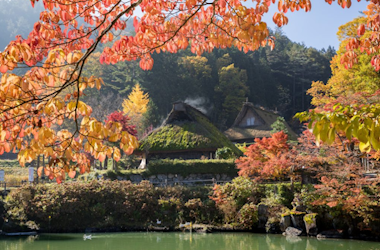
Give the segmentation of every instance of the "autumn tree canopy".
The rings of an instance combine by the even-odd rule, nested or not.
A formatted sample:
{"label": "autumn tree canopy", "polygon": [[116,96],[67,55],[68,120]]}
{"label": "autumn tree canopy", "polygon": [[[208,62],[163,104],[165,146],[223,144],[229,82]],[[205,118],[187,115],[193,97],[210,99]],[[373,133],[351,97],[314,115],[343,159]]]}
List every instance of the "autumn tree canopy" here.
{"label": "autumn tree canopy", "polygon": [[373,2],[368,5],[364,17],[358,18],[340,27],[338,34],[341,41],[341,45],[337,55],[333,58],[332,63],[333,75],[325,86],[322,82],[313,83],[313,85],[309,92],[313,97],[313,103],[318,107],[308,112],[300,113],[296,115],[302,121],[309,121],[309,127],[312,128],[317,141],[323,141],[329,144],[334,143],[336,135],[346,137],[350,142],[352,138],[358,138],[357,142],[359,149],[363,152],[369,153],[373,150],[380,152],[380,124],[378,118],[380,114],[379,96],[380,90],[378,85],[379,55],[378,47],[379,39],[379,6],[377,2]]}
{"label": "autumn tree canopy", "polygon": [[[106,124],[91,117],[92,108],[81,101],[85,88],[101,88],[102,80],[95,77],[83,77],[82,72],[87,59],[101,43],[113,42],[111,47],[105,47],[100,56],[100,63],[112,64],[122,61],[139,60],[140,67],[147,70],[153,67],[152,53],[168,52],[175,53],[190,46],[192,52],[199,55],[217,48],[235,47],[246,52],[267,45],[274,47],[274,38],[270,37],[266,23],[260,19],[274,3],[278,9],[272,20],[280,27],[288,23],[287,11],[311,10],[311,0],[298,1],[285,0],[256,0],[254,7],[246,7],[241,0],[225,1],[187,0],[183,2],[175,0],[162,1],[158,0],[66,0],[62,1],[50,0],[42,0],[45,10],[40,13],[40,19],[34,26],[28,37],[17,36],[0,54],[0,71],[2,75],[0,83],[0,121],[0,152],[15,150],[21,165],[31,161],[41,154],[52,157],[51,167],[55,167],[61,177],[64,171],[72,171],[76,166],[82,169],[89,164],[84,153],[91,153],[96,159],[105,159],[105,154],[110,158],[115,149],[107,145],[106,141],[120,141],[120,147],[129,151],[137,146],[136,138],[123,130],[119,122],[110,122]],[[379,27],[378,14],[379,4],[377,0],[372,1],[368,14],[370,18],[365,27],[360,26],[358,35],[361,36],[366,28],[372,30],[373,36],[364,42],[353,40],[349,43],[349,49],[343,60],[349,67],[356,60],[354,49],[361,48],[373,54],[377,52],[376,41]],[[73,132],[59,128],[64,119],[72,119],[76,124]],[[121,34],[130,18],[133,18],[134,34]],[[26,68],[25,75],[16,75],[11,72],[17,68]],[[380,59],[375,54],[372,63],[376,69],[380,68]],[[336,2],[344,8],[351,6],[351,1],[340,0]],[[138,7],[142,13],[141,19],[132,16]],[[37,0],[30,0],[33,7]],[[327,0],[330,5],[334,0]],[[69,93],[65,89],[72,89]]]}

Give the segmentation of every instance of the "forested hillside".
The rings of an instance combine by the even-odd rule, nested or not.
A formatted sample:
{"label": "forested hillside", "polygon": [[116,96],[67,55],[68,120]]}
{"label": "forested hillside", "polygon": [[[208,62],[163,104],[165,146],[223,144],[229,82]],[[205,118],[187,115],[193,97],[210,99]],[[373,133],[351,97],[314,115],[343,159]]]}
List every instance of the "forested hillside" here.
{"label": "forested hillside", "polygon": [[[93,98],[93,93],[89,95],[91,104],[95,107],[97,102],[121,100],[127,96],[133,86],[138,83],[142,86],[143,90],[149,93],[154,112],[150,112],[149,122],[155,126],[164,118],[171,109],[172,103],[179,100],[188,102],[206,113],[214,123],[218,124],[220,129],[224,129],[232,124],[246,98],[251,102],[269,109],[278,111],[289,120],[297,112],[310,108],[310,97],[306,95],[306,91],[310,88],[312,81],[326,81],[331,77],[330,61],[335,52],[332,47],[321,51],[290,41],[280,30],[276,30],[274,34],[276,38],[276,48],[272,51],[268,48],[262,48],[255,52],[244,53],[234,48],[222,50],[215,50],[197,57],[188,50],[174,54],[164,53],[152,55],[155,61],[152,71],[144,71],[139,67],[138,62],[123,62],[115,65],[99,64],[100,53],[95,53],[90,60],[86,69],[87,74],[101,76],[106,84],[100,97]],[[116,101],[110,108],[121,107],[120,101]]]}

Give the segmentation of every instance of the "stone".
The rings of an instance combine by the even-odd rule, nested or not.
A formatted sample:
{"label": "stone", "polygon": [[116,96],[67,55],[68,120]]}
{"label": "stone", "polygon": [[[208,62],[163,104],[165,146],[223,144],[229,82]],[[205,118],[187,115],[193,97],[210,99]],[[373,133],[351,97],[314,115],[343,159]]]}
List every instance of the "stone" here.
{"label": "stone", "polygon": [[266,224],[268,220],[268,206],[263,204],[260,204],[258,207],[258,228],[260,229],[264,229],[266,228]]}
{"label": "stone", "polygon": [[306,232],[308,236],[317,236],[318,232],[317,222],[317,218],[318,214],[314,213],[310,213],[312,214],[306,214],[303,219],[304,221]]}
{"label": "stone", "polygon": [[291,216],[289,215],[283,215],[285,216],[281,216],[280,225],[280,230],[283,232],[285,232],[286,228],[290,227],[291,226],[292,226]]}
{"label": "stone", "polygon": [[129,176],[131,181],[135,183],[138,183],[142,181],[143,179],[141,175],[137,175],[133,174]]}
{"label": "stone", "polygon": [[297,228],[293,227],[290,227],[286,228],[284,235],[285,234],[287,236],[298,236],[302,235],[303,232],[302,229]]}
{"label": "stone", "polygon": [[172,174],[168,174],[168,179],[173,179],[174,177],[174,175]]}
{"label": "stone", "polygon": [[157,179],[162,180],[163,180],[167,179],[167,176],[162,174],[158,174],[157,177]]}
{"label": "stone", "polygon": [[347,229],[350,225],[351,224],[349,220],[347,218],[338,216],[333,218],[333,228],[336,229]]}
{"label": "stone", "polygon": [[195,174],[190,174],[188,178],[191,180],[198,179],[197,175]]}
{"label": "stone", "polygon": [[344,237],[343,230],[326,230],[328,231],[323,231],[318,234],[317,233],[317,238],[342,238]]}
{"label": "stone", "polygon": [[272,221],[269,219],[266,224],[265,228],[267,233],[274,234],[280,233],[281,232],[279,222],[277,221]]}
{"label": "stone", "polygon": [[305,229],[305,225],[303,219],[303,218],[305,214],[304,212],[291,212],[291,220],[294,227],[303,229],[304,231]]}

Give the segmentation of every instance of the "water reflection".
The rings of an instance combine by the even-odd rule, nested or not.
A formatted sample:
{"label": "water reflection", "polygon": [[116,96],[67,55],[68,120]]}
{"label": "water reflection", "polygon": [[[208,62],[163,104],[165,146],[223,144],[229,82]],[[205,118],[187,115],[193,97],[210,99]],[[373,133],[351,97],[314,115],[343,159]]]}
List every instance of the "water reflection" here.
{"label": "water reflection", "polygon": [[212,234],[184,233],[119,233],[115,234],[92,234],[91,240],[83,241],[83,234],[63,234],[57,235],[53,234],[34,237],[16,238],[0,238],[0,250],[107,250],[175,250],[236,250],[380,250],[380,243],[349,240],[318,240],[314,238],[286,237],[279,235],[266,235],[243,233],[216,233]]}

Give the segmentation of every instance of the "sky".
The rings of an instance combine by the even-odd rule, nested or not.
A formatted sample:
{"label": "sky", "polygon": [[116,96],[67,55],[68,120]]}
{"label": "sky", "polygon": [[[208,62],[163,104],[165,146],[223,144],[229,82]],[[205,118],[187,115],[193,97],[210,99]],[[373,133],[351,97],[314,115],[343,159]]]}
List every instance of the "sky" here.
{"label": "sky", "polygon": [[[349,9],[342,9],[335,1],[331,6],[323,0],[313,0],[311,11],[307,13],[303,11],[293,12],[288,11],[287,15],[289,19],[289,23],[285,26],[282,29],[287,37],[291,40],[298,43],[303,43],[308,47],[313,47],[319,50],[323,48],[327,49],[329,45],[333,47],[337,50],[339,46],[339,41],[336,34],[340,26],[348,22],[361,15],[360,12],[366,10],[367,2],[363,0],[360,2],[353,0],[352,5]],[[268,26],[273,29],[276,27],[272,20],[273,14],[278,11],[277,6],[270,6],[270,11],[263,20],[267,22]]]}

